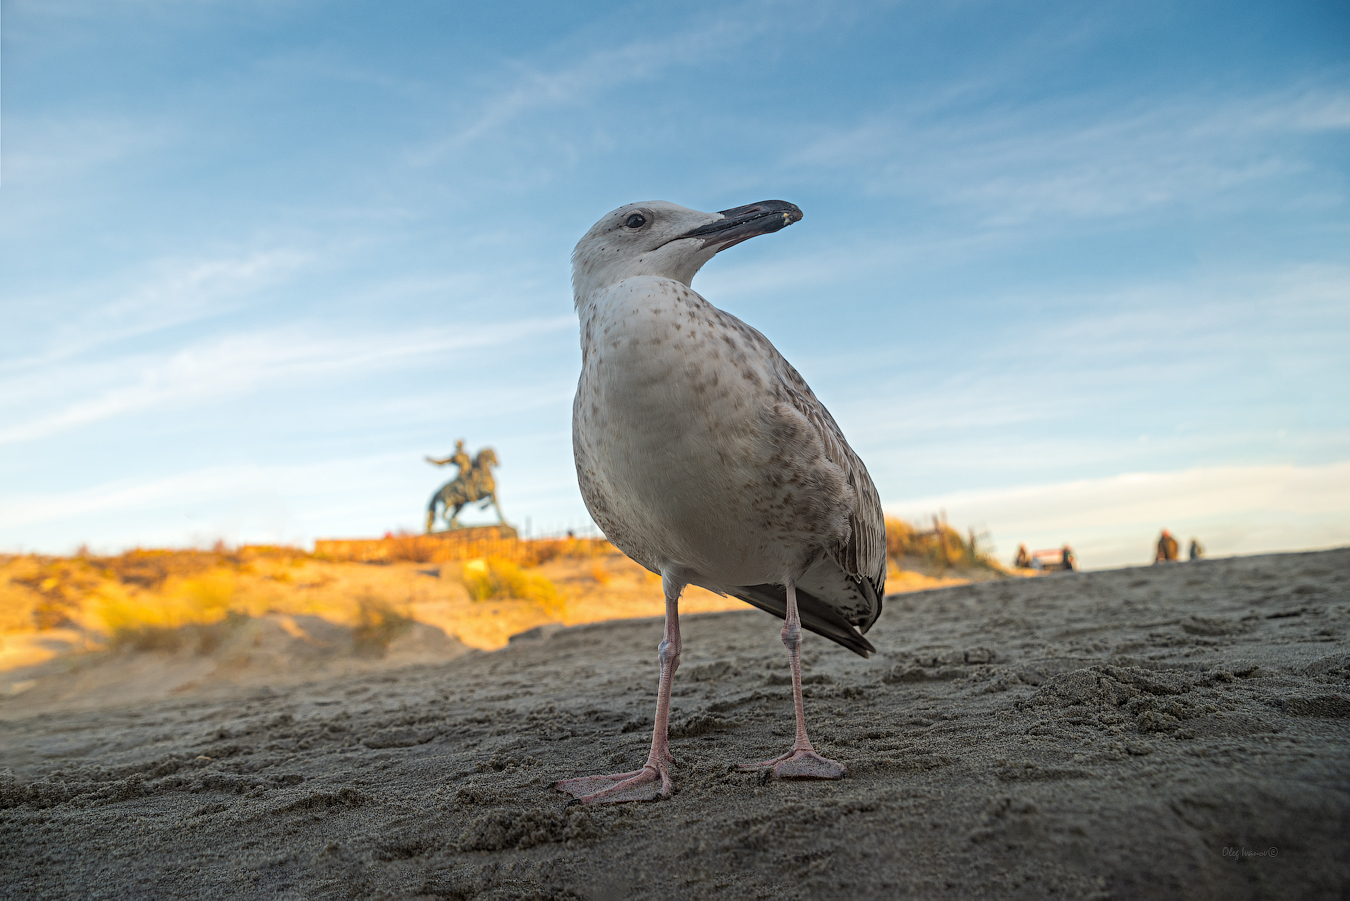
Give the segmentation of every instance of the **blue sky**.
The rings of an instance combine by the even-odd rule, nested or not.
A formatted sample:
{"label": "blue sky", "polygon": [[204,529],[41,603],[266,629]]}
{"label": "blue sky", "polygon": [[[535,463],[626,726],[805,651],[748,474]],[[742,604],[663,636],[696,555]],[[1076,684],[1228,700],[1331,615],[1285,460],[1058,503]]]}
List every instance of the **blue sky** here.
{"label": "blue sky", "polygon": [[416,527],[443,473],[421,461],[461,438],[498,448],[501,503],[510,518],[539,532],[587,523],[570,462],[570,401],[579,364],[567,255],[600,215],[629,200],[664,199],[709,211],[774,197],[799,204],[803,222],[718,256],[693,283],[706,297],[763,330],[806,376],[869,466],[888,509],[913,518],[945,508],[954,524],[987,530],[1001,553],[1071,541],[1089,566],[1143,560],[1159,527],[1199,535],[1216,554],[1350,544],[1350,12],[1339,3],[853,3],[515,4],[43,0],[3,4],[0,228],[0,549],[57,552],[165,544],[310,540]]}

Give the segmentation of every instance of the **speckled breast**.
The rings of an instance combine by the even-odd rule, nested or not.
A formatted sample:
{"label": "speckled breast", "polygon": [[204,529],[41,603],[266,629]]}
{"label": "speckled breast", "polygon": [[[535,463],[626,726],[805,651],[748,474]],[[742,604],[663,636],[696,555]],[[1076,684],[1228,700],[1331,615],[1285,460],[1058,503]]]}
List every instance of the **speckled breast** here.
{"label": "speckled breast", "polygon": [[792,470],[820,451],[807,447],[786,456],[774,440],[775,414],[765,389],[776,383],[762,354],[754,352],[752,330],[708,304],[687,286],[667,279],[643,277],[622,281],[597,298],[582,319],[583,369],[574,406],[574,443],[580,486],[592,515],[618,547],[654,571],[670,563],[696,570],[708,580],[731,586],[779,581],[802,565],[816,536],[793,534],[783,513],[803,486],[793,484]]}

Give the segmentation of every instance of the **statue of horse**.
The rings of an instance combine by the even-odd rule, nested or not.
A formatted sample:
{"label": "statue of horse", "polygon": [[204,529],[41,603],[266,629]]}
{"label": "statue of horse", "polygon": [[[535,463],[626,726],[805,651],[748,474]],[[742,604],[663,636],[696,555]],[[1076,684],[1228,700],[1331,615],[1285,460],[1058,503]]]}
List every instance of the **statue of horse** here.
{"label": "statue of horse", "polygon": [[493,448],[484,448],[478,452],[467,472],[462,468],[458,476],[440,488],[432,498],[428,508],[426,532],[431,533],[437,514],[437,506],[440,505],[440,514],[446,523],[447,529],[463,528],[457,518],[464,506],[481,500],[480,509],[486,509],[490,504],[496,511],[500,525],[506,524],[495,495],[495,482],[490,468],[500,465]]}

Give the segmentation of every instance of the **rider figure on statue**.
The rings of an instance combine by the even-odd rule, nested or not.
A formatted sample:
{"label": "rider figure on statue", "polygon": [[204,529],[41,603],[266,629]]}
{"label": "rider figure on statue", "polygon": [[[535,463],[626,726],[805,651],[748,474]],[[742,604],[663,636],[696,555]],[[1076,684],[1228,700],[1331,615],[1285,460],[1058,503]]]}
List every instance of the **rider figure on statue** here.
{"label": "rider figure on statue", "polygon": [[425,459],[436,466],[443,466],[453,462],[459,468],[456,478],[467,477],[472,469],[472,461],[465,448],[465,441],[459,438],[456,442],[455,450],[453,454],[441,459],[434,458],[428,455]]}

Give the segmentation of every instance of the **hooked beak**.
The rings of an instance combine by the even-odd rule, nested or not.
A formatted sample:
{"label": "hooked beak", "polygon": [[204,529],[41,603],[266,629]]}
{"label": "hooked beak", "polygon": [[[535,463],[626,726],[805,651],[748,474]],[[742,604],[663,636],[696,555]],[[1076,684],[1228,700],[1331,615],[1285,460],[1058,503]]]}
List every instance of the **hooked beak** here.
{"label": "hooked beak", "polygon": [[699,227],[684,234],[680,238],[702,238],[704,247],[711,247],[718,252],[753,237],[778,231],[803,218],[802,211],[795,205],[781,200],[767,200],[719,212],[723,218]]}

